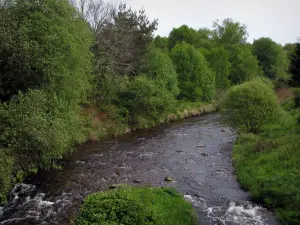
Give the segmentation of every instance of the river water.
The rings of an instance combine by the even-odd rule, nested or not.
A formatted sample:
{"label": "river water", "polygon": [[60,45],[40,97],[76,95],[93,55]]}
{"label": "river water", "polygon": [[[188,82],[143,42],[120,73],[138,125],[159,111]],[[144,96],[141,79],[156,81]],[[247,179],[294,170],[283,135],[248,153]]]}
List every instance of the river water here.
{"label": "river water", "polygon": [[[6,225],[65,224],[70,224],[74,221],[84,197],[90,193],[109,189],[111,185],[124,183],[139,186],[151,185],[156,186],[171,186],[176,188],[184,194],[185,199],[192,203],[199,216],[199,224],[206,225],[274,225],[278,224],[274,218],[273,214],[260,206],[250,202],[248,193],[241,190],[234,172],[231,159],[231,150],[236,134],[228,128],[221,126],[218,113],[193,118],[126,135],[115,139],[98,143],[89,143],[84,145],[67,161],[63,165],[63,170],[54,172],[44,172],[39,174],[31,180],[25,183],[16,185],[11,193],[9,203],[0,210],[0,224]],[[165,182],[167,176],[176,179],[172,182]]]}

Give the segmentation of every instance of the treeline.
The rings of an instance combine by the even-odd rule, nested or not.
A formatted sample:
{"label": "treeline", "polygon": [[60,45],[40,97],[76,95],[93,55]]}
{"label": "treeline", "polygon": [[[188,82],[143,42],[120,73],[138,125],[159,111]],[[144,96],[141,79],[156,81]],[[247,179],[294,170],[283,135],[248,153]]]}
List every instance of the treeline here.
{"label": "treeline", "polygon": [[247,81],[257,76],[264,76],[277,82],[288,80],[289,61],[293,54],[267,37],[255,40],[253,44],[247,43],[247,31],[246,26],[230,19],[214,23],[212,29],[203,28],[196,30],[185,25],[173,29],[168,37],[153,36],[159,22],[149,20],[144,10],[135,11],[123,4],[115,6],[101,1],[83,0],[79,1],[55,0],[32,1],[28,0],[0,0],[0,102],[0,187],[3,201],[12,183],[20,181],[29,172],[55,167],[57,161],[70,152],[72,147],[87,140],[90,133],[92,115],[85,112],[92,108],[104,113],[115,127],[148,127],[163,121],[169,113],[176,111],[182,104],[193,102],[211,102],[217,90],[224,90],[232,85]]}

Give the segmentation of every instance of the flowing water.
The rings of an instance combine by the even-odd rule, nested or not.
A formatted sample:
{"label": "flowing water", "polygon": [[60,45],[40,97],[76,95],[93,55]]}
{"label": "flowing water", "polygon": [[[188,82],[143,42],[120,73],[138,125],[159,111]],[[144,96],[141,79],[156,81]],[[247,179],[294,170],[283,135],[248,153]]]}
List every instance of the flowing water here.
{"label": "flowing water", "polygon": [[[186,200],[192,203],[199,216],[199,224],[206,225],[274,225],[278,224],[274,218],[273,214],[260,206],[250,202],[248,193],[241,190],[234,174],[234,170],[232,166],[231,155],[232,144],[235,139],[234,132],[220,124],[220,117],[216,114],[211,114],[161,126],[151,129],[126,135],[122,137],[100,143],[88,143],[81,147],[63,166],[63,170],[55,172],[41,173],[36,177],[26,183],[16,185],[12,191],[9,202],[5,207],[0,209],[0,225],[9,225],[16,224],[20,225],[49,224],[70,224],[77,214],[84,197],[90,193],[109,189],[110,185],[124,183],[139,186],[151,185],[158,186],[173,186],[182,192]],[[164,181],[167,176],[176,179],[172,182]]]}

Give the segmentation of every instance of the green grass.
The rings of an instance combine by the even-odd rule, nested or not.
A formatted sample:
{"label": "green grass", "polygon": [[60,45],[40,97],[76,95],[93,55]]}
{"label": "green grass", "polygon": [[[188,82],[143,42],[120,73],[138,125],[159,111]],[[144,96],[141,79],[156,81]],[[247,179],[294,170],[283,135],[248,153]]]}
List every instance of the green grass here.
{"label": "green grass", "polygon": [[273,210],[281,224],[288,225],[300,225],[300,130],[300,124],[297,124],[297,115],[295,111],[292,113],[285,113],[282,118],[278,123],[268,125],[263,127],[262,132],[256,135],[252,134],[243,134],[238,138],[233,151],[233,159],[236,169],[239,181],[243,187],[251,192],[253,200],[261,202],[268,208]]}
{"label": "green grass", "polygon": [[119,189],[103,192],[91,194],[85,200],[79,216],[75,224],[78,225],[116,225],[118,224],[129,225],[197,225],[197,216],[190,203],[186,202],[180,194],[176,190],[168,188],[135,188],[127,186],[121,186]]}

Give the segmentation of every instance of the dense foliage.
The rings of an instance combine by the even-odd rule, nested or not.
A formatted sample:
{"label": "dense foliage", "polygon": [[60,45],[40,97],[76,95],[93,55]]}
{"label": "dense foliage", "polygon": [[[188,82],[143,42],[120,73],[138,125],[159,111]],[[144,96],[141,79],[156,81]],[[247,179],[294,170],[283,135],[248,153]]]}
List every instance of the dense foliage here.
{"label": "dense foliage", "polygon": [[298,41],[295,45],[295,49],[291,52],[290,57],[291,59],[290,72],[292,76],[292,82],[293,86],[295,86],[300,87],[300,39],[298,39]]}
{"label": "dense foliage", "polygon": [[229,90],[222,103],[222,112],[225,122],[231,126],[235,128],[249,132],[257,132],[260,130],[261,126],[277,118],[280,114],[280,108],[279,103],[275,94],[270,84],[265,83],[261,80],[257,79],[252,81],[239,85],[233,87]]}
{"label": "dense foliage", "polygon": [[91,224],[92,225],[111,225],[115,224],[134,225],[150,225],[154,224],[175,225],[175,224],[182,225],[197,225],[197,217],[190,203],[186,202],[180,194],[175,190],[167,188],[142,188],[122,187],[112,191],[97,193],[90,195],[85,199],[80,215],[76,222],[77,225]]}
{"label": "dense foliage", "polygon": [[273,41],[269,38],[263,38],[265,37],[257,39],[253,43],[253,51],[259,62],[259,64],[263,71],[265,76],[270,79],[274,80],[283,79],[287,79],[288,77],[287,73],[289,64],[288,61],[288,56],[284,51],[284,50],[280,45]]}
{"label": "dense foliage", "polygon": [[0,69],[1,73],[0,80],[0,100],[5,101],[20,91],[26,92],[29,88],[44,88],[62,95],[69,95],[73,101],[83,97],[87,88],[89,87],[89,75],[91,55],[89,49],[92,37],[90,30],[87,24],[83,19],[79,18],[74,8],[70,6],[66,0],[46,0],[42,2],[39,1],[17,0],[1,13],[0,40]]}
{"label": "dense foliage", "polygon": [[179,98],[182,99],[192,101],[210,101],[214,96],[216,87],[215,86],[215,75],[209,67],[208,63],[203,55],[192,46],[186,43],[181,43],[183,44],[178,44],[172,49],[171,53],[171,57],[173,61],[176,66],[176,70],[178,74],[180,93]]}
{"label": "dense foliage", "polygon": [[229,56],[229,60],[231,64],[231,68],[230,72],[229,79],[233,84],[240,84],[244,82],[249,81],[254,78],[258,75],[260,74],[259,69],[258,61],[257,59],[252,53],[251,47],[250,47],[246,45],[232,45],[228,47]]}
{"label": "dense foliage", "polygon": [[230,83],[229,79],[228,78],[230,74],[230,67],[229,56],[227,52],[224,47],[220,46],[222,47],[213,48],[206,56],[207,59],[210,65],[210,66],[215,73],[216,77],[215,76],[216,83],[216,87],[218,88],[225,89],[229,87]]}

